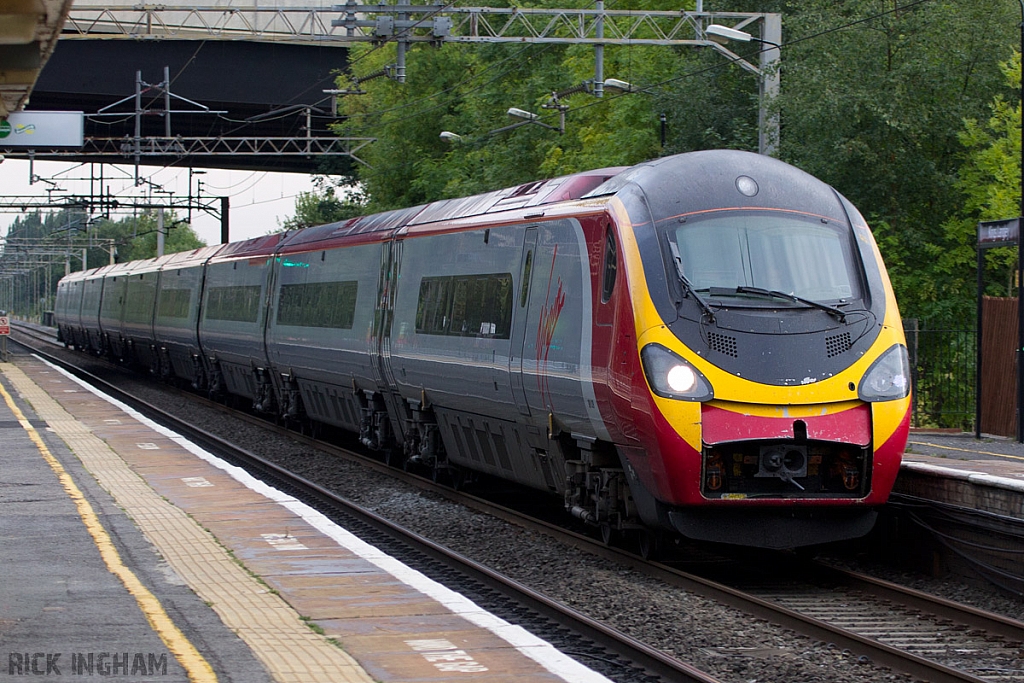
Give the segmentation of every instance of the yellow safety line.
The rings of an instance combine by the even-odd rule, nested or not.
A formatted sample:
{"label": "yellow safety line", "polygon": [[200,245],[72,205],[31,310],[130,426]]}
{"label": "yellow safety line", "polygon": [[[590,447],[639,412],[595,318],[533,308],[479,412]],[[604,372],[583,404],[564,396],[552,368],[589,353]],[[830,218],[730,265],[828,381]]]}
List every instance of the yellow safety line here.
{"label": "yellow safety line", "polygon": [[210,665],[174,623],[157,599],[122,561],[116,548],[90,504],[59,461],[53,456],[38,433],[25,417],[1,383],[0,393],[16,418],[56,475],[76,506],[85,526],[92,537],[109,571],[119,578],[135,599],[153,629],[185,670],[193,683],[217,682],[217,677]]}
{"label": "yellow safety line", "polygon": [[1024,457],[1007,454],[989,452],[958,448],[925,442],[909,441],[913,445],[920,445],[943,449],[957,451],[967,453],[974,453],[1006,458],[1010,458],[1024,461]]}

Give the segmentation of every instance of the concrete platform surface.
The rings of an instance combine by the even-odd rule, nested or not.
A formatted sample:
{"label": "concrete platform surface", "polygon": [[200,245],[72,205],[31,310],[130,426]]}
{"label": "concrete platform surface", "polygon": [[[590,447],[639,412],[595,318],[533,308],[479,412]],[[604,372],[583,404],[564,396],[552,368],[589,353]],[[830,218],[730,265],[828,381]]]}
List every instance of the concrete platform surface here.
{"label": "concrete platform surface", "polygon": [[[16,355],[14,364],[0,364],[0,381],[25,418],[0,405],[1,466],[10,470],[0,485],[0,640],[14,668],[0,670],[0,681],[82,661],[76,654],[108,654],[103,665],[149,681],[149,670],[123,671],[125,667],[167,663],[167,680],[310,681],[543,681],[603,682],[608,680],[522,629],[504,621],[353,536],[311,508],[275,490],[39,359]],[[152,597],[141,597],[99,557],[103,543],[90,536],[91,526],[106,530],[116,548],[127,547],[122,564],[152,586]],[[32,439],[41,440],[101,512],[92,522],[84,514]],[[168,624],[158,627],[144,608],[162,605]],[[205,661],[209,672],[196,675],[187,662]],[[181,637],[162,634],[177,629]]]}

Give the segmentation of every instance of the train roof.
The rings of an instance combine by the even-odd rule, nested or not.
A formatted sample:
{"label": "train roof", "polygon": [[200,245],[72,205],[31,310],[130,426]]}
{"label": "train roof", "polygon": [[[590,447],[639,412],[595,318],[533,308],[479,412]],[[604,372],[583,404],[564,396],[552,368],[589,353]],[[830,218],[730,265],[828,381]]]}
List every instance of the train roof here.
{"label": "train roof", "polygon": [[674,219],[681,215],[728,208],[756,209],[761,207],[789,210],[842,220],[848,216],[837,191],[826,183],[791,165],[768,156],[739,150],[705,150],[664,157],[634,166],[591,191],[585,198],[599,197],[614,194],[633,184],[643,191],[655,222]]}
{"label": "train roof", "polygon": [[628,167],[608,167],[544,180],[540,180],[473,196],[442,200],[433,203],[357,217],[334,223],[264,236],[167,255],[161,257],[105,266],[68,275],[68,281],[198,266],[206,263],[255,258],[268,258],[280,253],[292,253],[327,248],[342,244],[350,245],[362,242],[380,242],[405,228],[578,199]]}
{"label": "train roof", "polygon": [[147,259],[137,260],[117,265],[122,265],[126,268],[112,270],[111,275],[119,275],[123,274],[134,275],[140,275],[159,271],[175,254],[169,254],[159,257],[155,257]]}
{"label": "train roof", "polygon": [[353,218],[332,224],[302,229],[289,234],[280,249],[280,253],[291,253],[330,247],[340,243],[377,242],[410,227],[577,199],[622,171],[626,167],[612,167],[593,170],[546,180],[535,181],[513,187],[473,196],[443,200],[424,205]]}
{"label": "train roof", "polygon": [[223,248],[224,245],[219,244],[210,246],[203,247],[189,251],[173,253],[168,256],[167,260],[162,263],[160,270],[163,271],[200,266],[204,265],[207,261]]}
{"label": "train roof", "polygon": [[83,275],[83,279],[89,280],[104,277],[112,271],[118,268],[118,266],[124,264],[110,264],[91,269],[86,271],[82,271]]}
{"label": "train roof", "polygon": [[277,253],[279,245],[285,240],[287,233],[274,233],[262,236],[242,241],[224,244],[215,252],[209,260],[211,262],[218,262],[251,258],[270,257]]}

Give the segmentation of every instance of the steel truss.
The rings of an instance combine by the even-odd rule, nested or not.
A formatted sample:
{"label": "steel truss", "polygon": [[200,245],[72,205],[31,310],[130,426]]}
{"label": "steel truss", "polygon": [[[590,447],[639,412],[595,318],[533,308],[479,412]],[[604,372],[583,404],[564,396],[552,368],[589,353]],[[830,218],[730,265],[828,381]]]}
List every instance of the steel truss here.
{"label": "steel truss", "polygon": [[181,40],[242,39],[279,42],[324,43],[375,42],[395,38],[398,33],[409,42],[535,42],[616,45],[700,45],[714,47],[703,35],[703,25],[722,22],[741,30],[769,15],[763,13],[577,9],[461,7],[437,4],[362,4],[350,2],[330,7],[305,7],[150,5],[104,5],[74,4],[64,28],[62,39],[168,39]]}
{"label": "steel truss", "polygon": [[[685,11],[607,10],[601,0],[591,9],[567,9],[460,7],[442,4],[363,4],[350,0],[327,9],[320,7],[298,7],[150,5],[127,6],[75,4],[65,25],[63,39],[150,40],[245,40],[326,45],[368,42],[379,44],[391,41],[397,44],[397,62],[389,76],[404,83],[406,51],[414,43],[506,43],[591,44],[595,52],[594,96],[603,96],[603,51],[606,46],[683,46],[711,48],[759,78],[759,152],[773,155],[778,143],[779,127],[777,115],[769,113],[767,104],[779,91],[779,68],[781,33],[781,14],[760,13]],[[762,46],[756,65],[705,34],[705,26],[718,23],[751,35]]]}
{"label": "steel truss", "polygon": [[376,140],[371,137],[352,137],[348,138],[330,137],[226,137],[192,138],[173,136],[169,137],[144,137],[137,140],[129,137],[113,138],[86,137],[84,147],[77,149],[38,149],[20,151],[12,148],[4,151],[5,156],[12,158],[41,158],[95,156],[123,157],[140,156],[144,157],[239,156],[346,156],[365,164],[355,153]]}

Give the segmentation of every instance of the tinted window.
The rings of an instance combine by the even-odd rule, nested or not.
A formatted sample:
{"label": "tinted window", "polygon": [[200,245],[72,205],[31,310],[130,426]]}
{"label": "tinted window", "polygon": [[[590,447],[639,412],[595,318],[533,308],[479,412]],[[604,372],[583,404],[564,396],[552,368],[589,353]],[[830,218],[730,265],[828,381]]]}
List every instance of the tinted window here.
{"label": "tinted window", "polygon": [[512,278],[510,273],[426,278],[421,281],[416,320],[416,333],[509,339],[512,307]]}
{"label": "tinted window", "polygon": [[613,233],[609,225],[606,237],[606,241],[604,265],[602,291],[602,302],[608,302],[613,292],[616,278],[617,268],[617,248]]}
{"label": "tinted window", "polygon": [[159,318],[164,318],[183,319],[188,318],[191,299],[191,289],[164,289],[159,292],[158,315]]}
{"label": "tinted window", "polygon": [[353,327],[358,285],[356,281],[344,281],[285,285],[281,287],[276,321],[278,325],[348,329]]}
{"label": "tinted window", "polygon": [[153,296],[154,282],[141,279],[137,280],[133,279],[128,282],[128,294],[124,309],[124,321],[132,323],[151,323],[153,315]]}
{"label": "tinted window", "polygon": [[258,284],[250,286],[239,286],[217,287],[209,289],[207,296],[204,318],[210,320],[218,320],[255,323],[258,319],[261,288]]}

